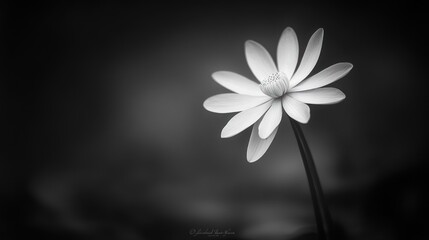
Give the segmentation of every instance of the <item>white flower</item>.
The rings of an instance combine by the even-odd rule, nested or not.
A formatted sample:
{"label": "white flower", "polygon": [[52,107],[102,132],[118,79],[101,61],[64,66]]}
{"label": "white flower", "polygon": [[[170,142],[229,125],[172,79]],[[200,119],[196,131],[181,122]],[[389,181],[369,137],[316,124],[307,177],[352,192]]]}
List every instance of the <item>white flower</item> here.
{"label": "white flower", "polygon": [[260,84],[236,73],[225,71],[214,72],[212,76],[216,82],[235,93],[226,93],[213,96],[207,99],[203,105],[206,110],[217,113],[224,113],[239,112],[226,124],[221,133],[222,138],[232,137],[254,124],[247,151],[247,161],[253,162],[259,159],[267,150],[276,135],[282,116],[282,107],[288,115],[295,120],[302,123],[308,123],[310,116],[310,110],[308,104],[335,104],[346,98],[344,93],[337,88],[320,88],[345,76],[353,68],[351,63],[337,63],[308,78],[307,77],[313,69],[320,55],[324,32],[322,28],[318,29],[312,36],[309,41],[299,66],[295,72],[299,53],[298,39],[293,29],[288,27],[282,33],[277,50],[277,67],[267,50],[257,42],[249,40],[245,42],[245,54],[248,65]]}

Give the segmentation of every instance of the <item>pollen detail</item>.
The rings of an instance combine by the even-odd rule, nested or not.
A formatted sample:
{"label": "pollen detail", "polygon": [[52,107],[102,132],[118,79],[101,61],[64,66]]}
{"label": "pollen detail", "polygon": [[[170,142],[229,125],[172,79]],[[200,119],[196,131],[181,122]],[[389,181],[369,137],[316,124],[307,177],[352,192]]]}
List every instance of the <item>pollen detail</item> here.
{"label": "pollen detail", "polygon": [[287,92],[289,85],[289,81],[286,76],[283,72],[276,72],[276,73],[269,75],[266,79],[261,82],[260,87],[261,91],[265,94],[273,98],[277,98],[282,96]]}

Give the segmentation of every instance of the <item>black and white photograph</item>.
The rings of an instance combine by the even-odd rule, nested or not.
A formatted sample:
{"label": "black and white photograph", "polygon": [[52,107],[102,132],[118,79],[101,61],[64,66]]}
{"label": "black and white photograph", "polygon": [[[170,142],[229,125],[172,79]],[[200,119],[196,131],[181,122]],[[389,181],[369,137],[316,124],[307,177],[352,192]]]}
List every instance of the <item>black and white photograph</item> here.
{"label": "black and white photograph", "polygon": [[0,154],[0,240],[358,240],[389,240],[428,239],[429,166],[427,150],[427,65],[426,9],[422,2],[306,1],[130,1],[103,1],[1,1],[0,6],[0,93],[2,150]]}

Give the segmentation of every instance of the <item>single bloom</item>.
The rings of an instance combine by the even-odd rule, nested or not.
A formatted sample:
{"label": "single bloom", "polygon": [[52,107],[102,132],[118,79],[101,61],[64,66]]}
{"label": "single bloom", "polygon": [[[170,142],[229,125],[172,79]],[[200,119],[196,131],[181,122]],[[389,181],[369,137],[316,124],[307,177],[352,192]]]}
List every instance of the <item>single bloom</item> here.
{"label": "single bloom", "polygon": [[253,162],[259,159],[267,151],[275,136],[282,118],[283,108],[288,116],[301,123],[307,123],[310,118],[310,107],[306,104],[332,104],[337,103],[345,99],[345,94],[338,89],[325,86],[345,76],[353,68],[352,64],[345,62],[335,64],[308,78],[308,76],[316,64],[321,51],[324,31],[321,27],[311,36],[298,68],[297,67],[299,52],[298,40],[296,34],[292,28],[288,27],[283,31],[277,47],[277,66],[268,52],[264,47],[255,41],[249,40],[245,42],[245,54],[247,62],[258,83],[236,73],[227,71],[219,71],[212,74],[213,79],[222,86],[234,92],[215,95],[205,100],[203,105],[206,110],[217,113],[223,113],[240,112],[233,116],[220,133],[222,138],[232,137],[253,125],[247,152],[247,161]]}

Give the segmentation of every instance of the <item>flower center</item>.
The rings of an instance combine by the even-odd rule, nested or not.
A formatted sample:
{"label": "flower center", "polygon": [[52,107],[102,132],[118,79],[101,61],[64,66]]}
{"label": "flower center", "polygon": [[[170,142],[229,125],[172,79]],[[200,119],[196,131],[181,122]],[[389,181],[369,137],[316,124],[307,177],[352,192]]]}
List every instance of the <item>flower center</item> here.
{"label": "flower center", "polygon": [[269,75],[266,79],[261,82],[260,87],[261,91],[265,94],[273,98],[277,98],[282,96],[287,92],[289,85],[289,81],[286,76],[283,72],[276,72],[276,73]]}

